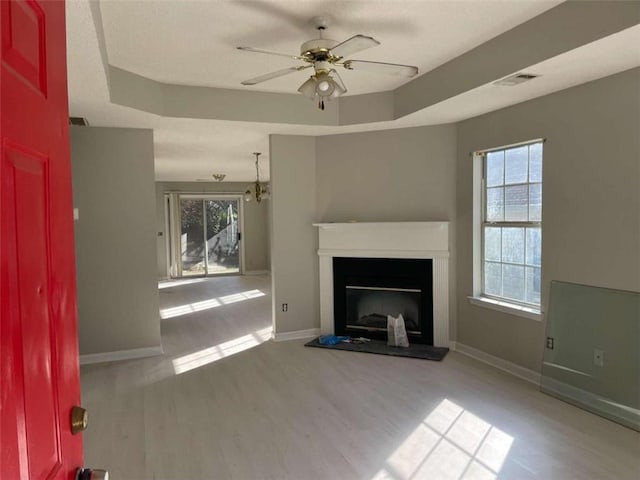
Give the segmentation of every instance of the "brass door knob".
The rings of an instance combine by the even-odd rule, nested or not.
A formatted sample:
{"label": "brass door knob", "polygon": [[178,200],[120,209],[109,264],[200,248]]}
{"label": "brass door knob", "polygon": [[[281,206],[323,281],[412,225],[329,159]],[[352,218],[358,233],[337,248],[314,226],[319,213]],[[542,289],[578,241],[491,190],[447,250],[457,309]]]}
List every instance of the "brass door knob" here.
{"label": "brass door knob", "polygon": [[71,431],[74,435],[86,429],[88,424],[88,412],[83,408],[78,406],[74,406],[71,411]]}

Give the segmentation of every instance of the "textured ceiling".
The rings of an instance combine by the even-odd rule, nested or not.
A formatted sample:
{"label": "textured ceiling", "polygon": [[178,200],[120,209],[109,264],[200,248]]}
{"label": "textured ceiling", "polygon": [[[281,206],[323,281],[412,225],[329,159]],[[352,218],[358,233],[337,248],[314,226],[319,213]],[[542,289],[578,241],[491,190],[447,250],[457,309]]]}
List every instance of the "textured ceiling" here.
{"label": "textured ceiling", "polygon": [[[234,47],[243,44],[268,49],[296,52],[300,42],[312,37],[313,31],[306,23],[309,17],[328,11],[336,17],[331,36],[339,40],[356,33],[372,35],[383,45],[354,56],[358,58],[417,64],[423,73],[542,12],[559,2],[495,1],[420,2],[400,1],[321,2],[271,2],[103,1],[93,5],[87,0],[67,1],[69,95],[71,116],[86,116],[92,126],[153,128],[157,180],[183,180],[210,179],[212,173],[225,173],[228,181],[249,181],[255,176],[253,151],[269,152],[269,134],[324,135],[454,122],[566,88],[640,65],[640,26],[630,28],[526,68],[543,76],[534,81],[511,88],[485,84],[394,121],[336,127],[328,127],[164,117],[111,103],[105,67],[106,63],[164,82],[244,89],[239,83],[243,79],[293,64],[288,59],[237,51]],[[345,72],[343,76],[352,94],[386,90],[399,86],[404,80],[359,72]],[[305,77],[302,72],[255,88],[293,92]],[[261,177],[268,177],[268,154],[261,157]]]}
{"label": "textured ceiling", "polygon": [[[318,15],[329,15],[334,19],[324,36],[341,42],[357,33],[375,37],[382,45],[353,55],[358,59],[415,65],[424,73],[560,3],[556,0],[480,1],[343,1],[331,2],[313,0],[255,2],[233,1],[178,1],[135,2],[101,1],[101,8],[109,61],[112,65],[158,81],[187,85],[250,89],[278,92],[294,92],[308,78],[309,72],[298,72],[251,87],[242,87],[240,81],[301,63],[289,58],[238,51],[235,46],[247,46],[293,54],[300,54],[300,43],[318,36],[309,19]],[[348,95],[390,90],[406,82],[405,78],[364,72],[340,70],[341,75],[349,90]]]}

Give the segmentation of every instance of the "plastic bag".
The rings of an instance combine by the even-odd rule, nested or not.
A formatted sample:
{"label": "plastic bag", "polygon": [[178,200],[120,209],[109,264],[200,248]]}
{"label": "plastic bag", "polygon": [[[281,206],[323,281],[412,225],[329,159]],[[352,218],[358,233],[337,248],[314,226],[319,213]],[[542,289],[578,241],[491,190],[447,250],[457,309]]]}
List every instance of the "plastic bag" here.
{"label": "plastic bag", "polygon": [[387,316],[388,344],[389,346],[400,347],[409,347],[409,343],[404,320],[402,314],[399,314],[397,318],[390,315]]}
{"label": "plastic bag", "polygon": [[346,336],[324,335],[323,335],[318,338],[319,343],[322,345],[335,345],[339,343],[347,341],[350,337]]}

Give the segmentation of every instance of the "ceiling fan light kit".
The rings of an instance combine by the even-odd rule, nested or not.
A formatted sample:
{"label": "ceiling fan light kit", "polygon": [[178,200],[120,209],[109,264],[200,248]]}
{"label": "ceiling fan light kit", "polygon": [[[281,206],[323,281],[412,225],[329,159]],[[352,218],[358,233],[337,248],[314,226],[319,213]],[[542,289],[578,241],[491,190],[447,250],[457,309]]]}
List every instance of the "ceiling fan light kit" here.
{"label": "ceiling fan light kit", "polygon": [[273,55],[284,56],[310,64],[291,67],[273,72],[240,82],[244,85],[253,85],[312,67],[315,73],[298,88],[298,92],[311,99],[318,101],[318,107],[324,111],[324,100],[331,101],[347,92],[347,88],[334,67],[341,66],[348,70],[359,70],[408,77],[412,77],[418,74],[418,67],[406,65],[358,60],[344,60],[345,57],[380,44],[377,40],[371,37],[359,34],[352,37],[340,43],[334,40],[323,38],[323,31],[327,28],[329,21],[328,17],[314,17],[312,21],[319,32],[319,38],[310,40],[302,44],[300,48],[300,55],[294,55],[268,51],[251,47],[236,47],[240,50]]}
{"label": "ceiling fan light kit", "polygon": [[[344,94],[347,90],[339,76],[335,70],[332,69],[328,72],[322,72],[312,76],[299,87],[298,91],[305,96],[313,100],[317,99],[319,103],[319,109],[324,110],[324,100],[330,101]],[[332,72],[336,77],[330,76]]]}

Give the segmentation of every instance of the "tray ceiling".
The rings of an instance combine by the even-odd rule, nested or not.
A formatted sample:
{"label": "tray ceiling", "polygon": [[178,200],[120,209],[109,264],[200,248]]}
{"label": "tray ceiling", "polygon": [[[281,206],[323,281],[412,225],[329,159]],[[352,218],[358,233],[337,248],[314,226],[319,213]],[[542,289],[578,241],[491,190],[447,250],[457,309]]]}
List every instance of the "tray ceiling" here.
{"label": "tray ceiling", "polygon": [[[254,87],[241,87],[240,80],[296,64],[293,60],[238,51],[234,47],[240,45],[296,53],[300,43],[315,36],[308,19],[315,15],[330,13],[335,19],[328,36],[340,40],[357,33],[374,36],[383,44],[354,56],[360,59],[415,64],[423,74],[511,29],[557,5],[559,1],[408,1],[402,0],[341,2],[143,1],[100,1],[77,0],[67,2],[69,99],[71,116],[87,117],[91,126],[153,128],[157,180],[191,181],[210,177],[213,172],[227,173],[226,181],[250,181],[255,177],[253,151],[269,152],[269,134],[324,135],[455,122],[635,67],[640,66],[640,24],[590,43],[583,41],[562,54],[543,59],[527,68],[542,76],[534,81],[514,88],[501,88],[482,82],[468,90],[395,120],[344,126],[327,126],[248,122],[241,120],[180,118],[158,115],[112,102],[108,78],[109,65],[161,82],[195,86],[294,93],[307,74],[302,72]],[[342,75],[352,95],[396,89],[408,80],[350,71]],[[268,177],[268,159],[261,159],[261,177]]]}
{"label": "tray ceiling", "polygon": [[[358,33],[375,37],[381,45],[354,55],[356,59],[415,65],[424,73],[560,3],[556,0],[485,1],[330,1],[307,1],[233,2],[213,1],[206,2],[180,1],[135,2],[101,1],[101,7],[109,64],[161,82],[185,85],[218,87],[292,93],[308,78],[309,72],[299,72],[252,87],[243,87],[239,82],[262,74],[300,64],[293,59],[238,51],[235,46],[250,46],[297,55],[303,42],[318,37],[310,18],[319,15],[330,15],[333,19],[324,36],[340,42]],[[358,71],[345,71],[341,69],[340,73],[348,88],[348,94],[361,94],[394,89],[409,79]]]}

